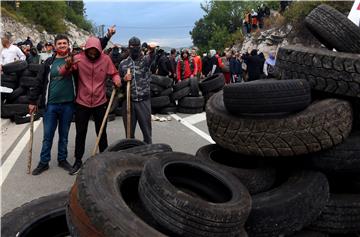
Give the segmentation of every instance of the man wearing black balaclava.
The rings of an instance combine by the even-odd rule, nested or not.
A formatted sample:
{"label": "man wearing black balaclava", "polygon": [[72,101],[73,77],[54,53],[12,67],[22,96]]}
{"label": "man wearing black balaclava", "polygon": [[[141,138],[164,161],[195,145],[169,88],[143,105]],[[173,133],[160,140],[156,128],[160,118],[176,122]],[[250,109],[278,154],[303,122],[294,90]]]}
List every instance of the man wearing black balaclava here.
{"label": "man wearing black balaclava", "polygon": [[[137,121],[143,134],[144,142],[148,144],[152,143],[151,113],[150,86],[150,79],[149,62],[148,55],[144,56],[141,52],[141,41],[136,37],[132,37],[129,41],[129,56],[120,63],[119,70],[120,75],[123,81],[122,85],[126,87],[127,81],[131,81],[131,129],[130,134],[131,138],[134,138],[135,130]],[[123,110],[123,118],[127,118],[126,101],[124,101],[122,106]],[[125,130],[127,126],[127,120],[123,119]],[[131,74],[127,74],[128,69],[130,69]]]}

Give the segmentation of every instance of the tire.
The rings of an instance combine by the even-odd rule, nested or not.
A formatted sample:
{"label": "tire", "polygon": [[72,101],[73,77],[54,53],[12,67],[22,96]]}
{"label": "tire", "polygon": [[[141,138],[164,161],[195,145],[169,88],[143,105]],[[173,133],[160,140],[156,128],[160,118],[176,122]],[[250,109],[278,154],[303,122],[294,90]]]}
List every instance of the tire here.
{"label": "tire", "polygon": [[204,98],[201,96],[197,97],[184,97],[180,100],[179,101],[179,106],[185,108],[203,108],[204,106]]}
{"label": "tire", "polygon": [[15,72],[19,72],[25,70],[28,66],[27,62],[25,61],[19,60],[21,61],[17,61],[10,63],[6,64],[2,66],[2,69],[5,74],[7,74]]}
{"label": "tire", "polygon": [[306,79],[313,90],[327,92],[331,95],[337,95],[360,98],[360,59],[357,54],[334,52],[329,50],[317,48],[311,48],[300,46],[284,46],[279,49],[277,56],[277,62],[276,66],[281,75],[281,79]]}
{"label": "tire", "polygon": [[139,179],[142,172],[145,161],[153,158],[138,156],[121,152],[109,153],[105,152],[87,160],[79,173],[70,193],[70,198],[67,213],[71,236],[76,237],[81,236],[104,237],[102,236],[112,237],[125,236],[140,237],[145,236],[154,237],[166,236],[151,226],[155,226],[150,215],[146,213],[139,199],[137,188]]}
{"label": "tire", "polygon": [[1,74],[1,80],[2,84],[4,82],[9,82],[16,83],[18,82],[18,78],[16,74]]}
{"label": "tire", "polygon": [[139,140],[135,139],[122,139],[115,142],[109,146],[107,147],[105,151],[110,152],[115,152],[124,150],[138,146],[145,145],[147,144]]}
{"label": "tire", "polygon": [[198,78],[194,77],[192,78],[190,78],[189,81],[190,92],[190,96],[194,97],[198,97],[199,95],[199,85]]}
{"label": "tire", "polygon": [[223,173],[211,165],[195,161],[191,159],[191,155],[180,153],[163,153],[156,156],[162,159],[152,160],[146,163],[139,183],[139,195],[147,210],[160,225],[167,229],[176,236],[238,236],[251,208],[251,198],[245,187],[233,176],[227,173]]}
{"label": "tire", "polygon": [[33,71],[28,70],[30,69],[26,69],[21,73],[21,77],[36,77],[37,75],[37,73]]}
{"label": "tire", "polygon": [[41,81],[40,81],[38,77],[21,77],[20,80],[20,86],[28,88],[31,87],[35,87],[40,84]]}
{"label": "tire", "polygon": [[29,97],[26,95],[22,95],[18,97],[14,102],[14,103],[19,104],[29,104],[30,102]]}
{"label": "tire", "polygon": [[168,152],[172,152],[172,149],[170,145],[164,144],[146,144],[148,145],[144,145],[138,146],[124,150],[123,152],[128,153],[134,154],[142,156],[151,156],[160,153]]}
{"label": "tire", "polygon": [[193,114],[202,113],[204,111],[203,107],[199,108],[190,108],[178,107],[177,110],[180,113],[189,114]]}
{"label": "tire", "polygon": [[114,113],[110,113],[109,112],[107,121],[110,122],[115,120],[116,119],[116,115]]}
{"label": "tire", "polygon": [[222,170],[231,173],[239,179],[245,186],[249,191],[251,195],[266,191],[275,183],[276,173],[275,169],[266,167],[263,163],[262,160],[256,157],[246,157],[236,153],[226,150],[215,144],[211,144],[200,147],[196,153],[197,159],[203,161],[212,163],[218,167]]}
{"label": "tire", "polygon": [[15,89],[11,94],[7,95],[6,100],[7,103],[11,103],[13,102],[19,97],[25,93],[25,92],[24,88],[20,87],[19,87]]}
{"label": "tire", "polygon": [[1,84],[1,86],[13,89],[15,90],[17,88],[17,84],[16,82],[2,81]]}
{"label": "tire", "polygon": [[207,123],[210,135],[215,142],[220,146],[231,151],[246,155],[263,156],[292,156],[306,154],[328,149],[342,142],[350,133],[352,125],[352,109],[349,103],[345,101],[336,99],[328,99],[314,102],[305,110],[295,114],[278,118],[261,118],[233,116],[227,112],[224,105],[222,91],[211,97],[206,106],[206,111]]}
{"label": "tire", "polygon": [[[15,115],[14,118],[14,122],[17,124],[21,124],[30,123],[31,118],[29,115],[28,117],[24,116]],[[35,113],[37,114],[34,114],[34,121],[38,120],[41,117],[39,113]]]}
{"label": "tire", "polygon": [[172,88],[168,88],[164,90],[160,93],[160,96],[170,96],[171,95],[173,91]]}
{"label": "tire", "polygon": [[347,193],[356,194],[360,194],[360,177],[358,173],[356,174],[351,174],[345,173],[347,174],[341,173],[327,173],[327,177],[329,182],[331,192],[334,193],[339,193],[339,194],[343,193],[343,194]]}
{"label": "tire", "polygon": [[317,7],[311,11],[305,19],[305,25],[321,43],[331,50],[335,48],[338,52],[360,53],[360,28],[356,25],[343,14],[334,8],[324,4]]}
{"label": "tire", "polygon": [[45,69],[45,65],[43,64],[29,64],[28,66],[28,70],[34,72],[36,72],[36,74],[43,74]]}
{"label": "tire", "polygon": [[318,219],[311,225],[311,229],[331,234],[343,234],[360,233],[360,194],[331,194],[328,202],[322,213]]}
{"label": "tire", "polygon": [[169,96],[161,96],[159,97],[152,97],[151,100],[151,107],[156,109],[159,108],[165,107],[169,105],[170,103],[170,101]]}
{"label": "tire", "polygon": [[168,106],[170,107],[165,107],[160,109],[158,112],[160,114],[172,114],[177,112],[177,107],[175,106]]}
{"label": "tire", "polygon": [[310,224],[318,217],[325,206],[329,197],[329,186],[326,177],[321,172],[305,171],[300,171],[291,175],[287,181],[279,186],[266,192],[260,193],[252,196],[253,204],[249,217],[246,223],[246,230],[250,236],[271,236],[290,235],[302,229]]}
{"label": "tire", "polygon": [[222,89],[225,83],[224,75],[222,73],[218,73],[206,78],[202,81],[199,84],[200,90],[201,90],[203,94],[208,94],[209,92],[218,91]]}
{"label": "tire", "polygon": [[187,79],[179,81],[173,86],[173,88],[174,92],[178,91],[187,87],[189,87],[190,83],[191,82]]}
{"label": "tire", "polygon": [[351,134],[344,142],[326,151],[324,151],[310,155],[310,159],[312,167],[327,172],[336,173],[359,174],[360,170],[360,131],[356,131]]}
{"label": "tire", "polygon": [[150,89],[153,94],[156,95],[160,95],[161,92],[165,90],[166,89],[156,84],[151,83],[150,85]]}
{"label": "tire", "polygon": [[18,115],[22,116],[27,114],[29,110],[28,109],[28,105],[26,104],[3,104],[1,107],[1,118],[12,118],[16,115]]}
{"label": "tire", "polygon": [[4,215],[1,219],[1,236],[47,236],[49,237],[66,236],[70,234],[67,226],[65,210],[68,197],[68,192],[62,192],[60,193],[54,194],[34,200],[23,205]]}
{"label": "tire", "polygon": [[172,97],[173,100],[179,100],[183,98],[184,97],[188,96],[190,92],[190,88],[188,87],[184,87],[186,88],[183,88],[179,90],[173,92]]}
{"label": "tire", "polygon": [[318,232],[307,230],[303,231],[301,231],[293,235],[290,236],[292,237],[328,237],[328,234],[324,233]]}
{"label": "tire", "polygon": [[173,82],[173,79],[169,77],[157,75],[151,75],[151,83],[158,85],[164,88],[168,88],[172,86]]}
{"label": "tire", "polygon": [[225,85],[223,91],[224,103],[226,108],[229,112],[234,114],[251,113],[288,113],[300,111],[309,106],[311,102],[311,95],[310,86],[306,80],[281,80],[265,79],[263,80],[258,80],[245,83],[236,83]]}

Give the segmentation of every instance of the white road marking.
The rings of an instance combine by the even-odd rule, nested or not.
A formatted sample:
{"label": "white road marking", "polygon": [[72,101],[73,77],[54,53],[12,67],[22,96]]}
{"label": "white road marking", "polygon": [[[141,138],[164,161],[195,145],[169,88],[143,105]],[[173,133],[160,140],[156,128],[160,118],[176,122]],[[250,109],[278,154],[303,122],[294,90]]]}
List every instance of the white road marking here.
{"label": "white road marking", "polygon": [[[0,187],[1,187],[11,170],[16,162],[19,158],[23,151],[25,147],[27,147],[29,142],[30,136],[30,131],[27,131],[18,143],[14,148],[5,161],[1,166],[1,180]],[[34,122],[34,133],[42,122],[42,119],[38,119],[40,120]],[[25,158],[24,161],[25,163]]]}
{"label": "white road marking", "polygon": [[185,119],[182,118],[175,114],[171,114],[171,115],[175,120],[180,122],[181,123],[185,126],[187,127],[200,136],[206,140],[211,143],[215,143],[209,135],[201,130],[194,126],[189,122]]}
{"label": "white road marking", "polygon": [[194,124],[201,122],[206,120],[206,113],[204,112],[201,113],[192,115],[185,118],[183,119],[193,125]]}

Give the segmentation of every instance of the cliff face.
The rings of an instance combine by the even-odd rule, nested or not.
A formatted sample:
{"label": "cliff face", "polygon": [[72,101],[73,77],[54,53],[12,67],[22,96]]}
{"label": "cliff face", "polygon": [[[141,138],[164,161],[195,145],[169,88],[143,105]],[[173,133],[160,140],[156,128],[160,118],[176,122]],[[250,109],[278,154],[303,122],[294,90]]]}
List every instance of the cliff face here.
{"label": "cliff face", "polygon": [[233,47],[235,50],[239,50],[241,52],[249,52],[253,49],[257,49],[259,52],[263,52],[266,56],[271,52],[276,52],[279,47],[284,46],[290,44],[299,44],[310,47],[320,47],[321,45],[317,39],[309,32],[303,23],[297,25],[285,24],[279,27],[275,27],[265,30],[255,32],[257,33],[252,33],[250,36],[246,36],[242,44],[238,44]]}
{"label": "cliff face", "polygon": [[[34,25],[28,24],[24,24],[16,21],[11,18],[5,16],[1,16],[1,20],[0,25],[1,33],[6,32],[10,32],[13,36],[13,41],[20,40],[24,42],[29,35],[31,37],[32,41],[35,45],[42,40],[44,42],[49,41],[54,41],[55,34],[49,34],[47,31],[39,32]],[[68,32],[67,33],[69,37],[71,46],[75,41],[78,45],[85,43],[86,39],[90,36],[90,33],[86,31],[79,28],[75,25],[70,22],[64,21],[68,28]],[[0,43],[0,50],[2,47]]]}

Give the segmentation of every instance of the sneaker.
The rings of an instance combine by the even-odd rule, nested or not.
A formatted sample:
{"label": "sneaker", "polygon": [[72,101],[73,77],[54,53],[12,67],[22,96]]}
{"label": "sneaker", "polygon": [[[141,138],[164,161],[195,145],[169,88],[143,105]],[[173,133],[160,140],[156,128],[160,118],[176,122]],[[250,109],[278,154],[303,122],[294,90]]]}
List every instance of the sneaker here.
{"label": "sneaker", "polygon": [[69,172],[70,175],[76,175],[79,171],[82,165],[82,162],[80,161],[75,161],[75,162],[72,168]]}
{"label": "sneaker", "polygon": [[58,166],[62,168],[66,171],[70,171],[72,168],[72,167],[68,162],[67,160],[63,160],[58,162]]}
{"label": "sneaker", "polygon": [[49,169],[49,165],[47,164],[45,164],[39,163],[37,167],[32,171],[32,175],[38,175],[45,171]]}

